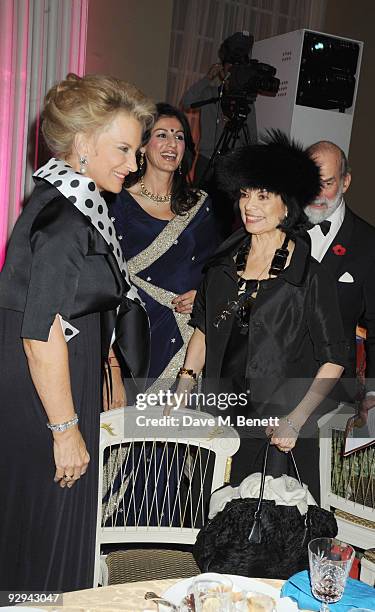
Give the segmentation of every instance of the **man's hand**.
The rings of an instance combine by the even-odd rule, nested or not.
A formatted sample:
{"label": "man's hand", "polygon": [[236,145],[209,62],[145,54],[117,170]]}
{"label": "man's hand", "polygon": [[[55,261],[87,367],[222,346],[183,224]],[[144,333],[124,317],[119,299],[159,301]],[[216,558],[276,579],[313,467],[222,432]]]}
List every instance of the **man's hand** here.
{"label": "man's hand", "polygon": [[225,75],[224,69],[221,63],[214,63],[210,68],[207,74],[207,78],[211,81],[214,81],[216,78],[223,82]]}

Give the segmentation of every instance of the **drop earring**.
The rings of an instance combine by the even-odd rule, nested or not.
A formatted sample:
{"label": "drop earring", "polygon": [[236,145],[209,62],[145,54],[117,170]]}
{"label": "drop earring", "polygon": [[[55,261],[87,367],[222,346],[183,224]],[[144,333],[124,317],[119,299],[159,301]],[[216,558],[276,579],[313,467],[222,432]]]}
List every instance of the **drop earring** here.
{"label": "drop earring", "polygon": [[80,156],[79,161],[79,173],[84,175],[85,174],[87,170],[86,165],[87,167],[88,162],[87,158],[84,156]]}
{"label": "drop earring", "polygon": [[139,170],[142,171],[144,164],[144,153],[142,152],[139,159]]}
{"label": "drop earring", "polygon": [[180,162],[178,169],[179,174],[182,175],[182,169],[181,164]]}

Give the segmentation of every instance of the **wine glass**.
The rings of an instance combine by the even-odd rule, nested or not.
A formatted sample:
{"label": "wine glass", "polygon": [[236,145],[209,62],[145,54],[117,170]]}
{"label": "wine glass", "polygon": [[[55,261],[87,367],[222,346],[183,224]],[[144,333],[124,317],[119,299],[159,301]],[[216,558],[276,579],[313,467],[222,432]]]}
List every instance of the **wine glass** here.
{"label": "wine glass", "polygon": [[334,538],[318,538],[309,542],[308,549],[312,592],[315,598],[321,602],[320,612],[329,612],[328,603],[335,603],[340,600],[343,594],[347,578],[354,558],[355,552],[351,546]]}

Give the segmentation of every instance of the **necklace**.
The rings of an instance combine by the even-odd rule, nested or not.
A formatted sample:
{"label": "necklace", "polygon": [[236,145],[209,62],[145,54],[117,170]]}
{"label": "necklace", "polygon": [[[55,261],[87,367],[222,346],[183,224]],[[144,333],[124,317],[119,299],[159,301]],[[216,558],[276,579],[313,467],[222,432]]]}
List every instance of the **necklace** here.
{"label": "necklace", "polygon": [[170,203],[171,201],[171,194],[169,194],[162,196],[158,194],[155,194],[151,192],[146,188],[142,178],[141,177],[139,181],[140,187],[140,192],[142,196],[146,197],[151,200],[157,204],[162,203]]}
{"label": "necklace", "polygon": [[[240,273],[238,281],[239,291],[239,297],[242,302],[237,312],[240,326],[244,329],[248,328],[249,315],[251,307],[255,300],[259,289],[260,279],[268,267],[268,279],[272,276],[277,276],[285,267],[289,253],[287,248],[289,240],[288,236],[285,236],[282,246],[276,249],[271,259],[268,259],[266,265],[261,271],[255,279],[250,279],[248,280],[243,278],[246,268],[246,262],[241,275]],[[247,294],[247,299],[244,298]]]}
{"label": "necklace", "polygon": [[286,266],[289,253],[288,248],[289,237],[286,235],[281,248],[276,249],[272,259],[260,273],[256,279],[244,279],[243,276],[246,265],[246,261],[250,248],[250,244],[246,244],[238,251],[237,258],[238,286],[239,290],[238,299],[230,302],[226,308],[217,316],[213,323],[214,327],[218,328],[220,323],[235,313],[237,313],[241,328],[248,328],[248,322],[249,308],[256,298],[259,287],[260,278],[269,265],[268,277],[278,276]]}
{"label": "necklace", "polygon": [[[240,298],[245,292],[249,294],[248,299],[249,302],[255,299],[259,288],[259,280],[265,271],[270,266],[272,259],[268,260],[266,265],[261,271],[256,278],[252,279],[248,279],[242,278],[245,272],[245,268],[238,276],[238,294]],[[242,311],[247,304],[247,302],[245,302],[241,309]]]}
{"label": "necklace", "polygon": [[245,267],[242,271],[238,276],[238,283],[240,286],[244,286],[246,284],[247,280],[254,280],[259,281],[260,278],[269,266],[270,266],[275,254],[273,254],[272,257],[267,262],[265,266],[261,271],[256,278],[257,279],[247,279],[243,278],[243,277],[245,273]]}

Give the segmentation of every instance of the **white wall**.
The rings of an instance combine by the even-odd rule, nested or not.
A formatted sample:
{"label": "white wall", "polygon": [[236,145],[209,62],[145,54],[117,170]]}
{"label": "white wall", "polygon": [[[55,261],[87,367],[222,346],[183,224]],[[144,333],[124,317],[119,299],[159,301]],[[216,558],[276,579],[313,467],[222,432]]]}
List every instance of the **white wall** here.
{"label": "white wall", "polygon": [[375,225],[374,176],[375,110],[375,39],[374,34],[375,12],[375,0],[361,0],[356,2],[352,0],[327,0],[327,10],[324,31],[342,36],[364,41],[364,47],[358,93],[354,118],[349,156],[349,160],[353,171],[352,182],[346,198],[354,211],[371,223]]}

